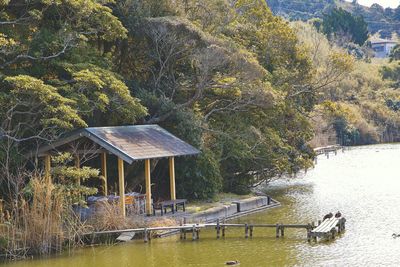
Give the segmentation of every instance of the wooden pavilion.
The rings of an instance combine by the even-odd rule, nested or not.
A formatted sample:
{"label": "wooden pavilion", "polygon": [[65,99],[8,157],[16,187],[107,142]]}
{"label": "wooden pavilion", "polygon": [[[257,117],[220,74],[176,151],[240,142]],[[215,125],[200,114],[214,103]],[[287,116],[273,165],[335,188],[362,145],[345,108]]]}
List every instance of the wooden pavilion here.
{"label": "wooden pavilion", "polygon": [[117,156],[118,162],[119,200],[122,214],[125,216],[125,184],[124,163],[131,164],[136,161],[145,161],[145,167],[146,211],[147,215],[152,214],[152,202],[150,161],[154,159],[169,158],[169,164],[170,192],[171,200],[176,200],[175,184],[175,167],[174,158],[178,156],[195,155],[201,152],[197,149],[181,140],[164,129],[157,125],[137,125],[133,126],[99,127],[84,128],[73,132],[55,141],[48,145],[42,147],[37,151],[37,155],[44,159],[45,178],[51,183],[51,177],[50,173],[51,165],[51,156],[61,152],[69,152],[75,155],[75,166],[80,168],[80,156],[84,153],[99,154],[101,161],[101,173],[104,178],[104,190],[107,195],[107,155],[111,154]]}

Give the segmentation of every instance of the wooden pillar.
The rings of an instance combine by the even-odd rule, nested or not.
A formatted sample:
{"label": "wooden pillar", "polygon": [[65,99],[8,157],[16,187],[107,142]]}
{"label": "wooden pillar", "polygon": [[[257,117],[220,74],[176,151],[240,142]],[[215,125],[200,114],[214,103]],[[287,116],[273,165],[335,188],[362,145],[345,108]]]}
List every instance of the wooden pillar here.
{"label": "wooden pillar", "polygon": [[108,194],[107,176],[107,154],[104,152],[100,154],[101,160],[101,175],[102,175],[104,180],[103,181],[103,188],[104,192],[103,192],[105,196]]}
{"label": "wooden pillar", "polygon": [[119,185],[119,189],[120,205],[121,213],[123,216],[124,217],[126,216],[125,209],[125,188],[124,169],[124,163],[122,159],[118,158],[118,167]]}
{"label": "wooden pillar", "polygon": [[[78,153],[75,157],[75,167],[79,169],[80,167],[80,156]],[[81,183],[80,178],[78,178],[77,183],[79,186]]]}
{"label": "wooden pillar", "polygon": [[150,167],[150,159],[146,159],[145,162],[145,178],[146,196],[146,213],[147,215],[151,215],[152,213],[152,205],[151,198],[152,200],[151,191],[151,186]]}
{"label": "wooden pillar", "polygon": [[176,198],[175,181],[175,170],[174,157],[170,157],[169,160],[169,167],[170,185],[170,190],[171,200],[175,200]]}
{"label": "wooden pillar", "polygon": [[45,179],[47,183],[51,183],[51,173],[50,175],[51,169],[51,157],[50,155],[46,155],[44,159],[45,175]]}

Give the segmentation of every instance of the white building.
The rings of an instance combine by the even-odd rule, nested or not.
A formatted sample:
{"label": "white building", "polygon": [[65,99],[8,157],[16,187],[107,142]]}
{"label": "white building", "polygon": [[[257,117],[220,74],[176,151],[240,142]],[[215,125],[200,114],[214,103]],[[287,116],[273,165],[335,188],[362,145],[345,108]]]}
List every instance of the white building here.
{"label": "white building", "polygon": [[382,39],[374,39],[372,40],[371,41],[371,46],[375,53],[375,57],[380,58],[385,58],[389,56],[391,51],[397,44],[397,42],[392,40]]}

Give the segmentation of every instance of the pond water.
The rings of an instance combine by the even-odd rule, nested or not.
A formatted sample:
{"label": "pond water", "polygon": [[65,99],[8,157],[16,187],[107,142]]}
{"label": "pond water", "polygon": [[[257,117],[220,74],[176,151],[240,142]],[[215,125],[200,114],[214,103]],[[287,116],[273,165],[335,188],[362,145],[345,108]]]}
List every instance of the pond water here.
{"label": "pond water", "polygon": [[54,267],[113,266],[123,267],[128,266],[138,267],[157,266],[225,266],[227,260],[239,260],[242,266],[400,266],[400,239],[391,238],[393,233],[400,233],[400,145],[382,145],[353,148],[335,156],[331,155],[330,160],[320,155],[316,168],[308,172],[304,177],[276,182],[269,186],[268,193],[281,202],[281,207],[251,215],[236,220],[237,222],[262,223],[307,223],[320,218],[326,213],[340,210],[347,219],[346,232],[334,241],[314,243],[307,243],[305,230],[286,229],[284,239],[275,239],[275,229],[255,229],[253,238],[245,239],[243,229],[227,229],[225,238],[216,239],[214,230],[201,231],[200,240],[193,242],[189,239],[181,242],[177,236],[153,240],[148,245],[140,241],[118,245],[79,249],[64,255],[50,258],[16,262],[6,264],[15,267],[35,267],[50,266]]}

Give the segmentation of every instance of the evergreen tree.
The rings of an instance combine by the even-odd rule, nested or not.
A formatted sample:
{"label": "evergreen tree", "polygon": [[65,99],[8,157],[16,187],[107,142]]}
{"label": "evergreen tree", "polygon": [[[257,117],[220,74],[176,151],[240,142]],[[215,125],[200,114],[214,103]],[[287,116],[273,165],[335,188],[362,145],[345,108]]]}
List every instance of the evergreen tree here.
{"label": "evergreen tree", "polygon": [[359,16],[354,16],[350,13],[340,8],[339,9],[335,8],[329,13],[324,15],[323,22],[323,32],[330,38],[344,39],[344,42],[351,41],[361,46],[363,45],[368,38],[368,30],[367,25],[363,17]]}

